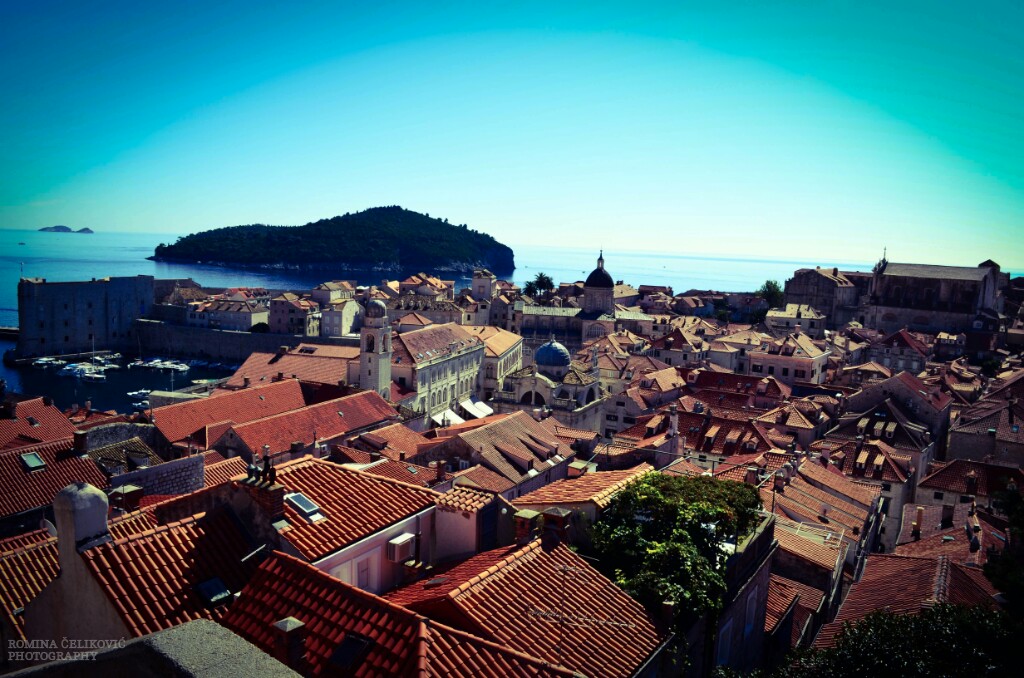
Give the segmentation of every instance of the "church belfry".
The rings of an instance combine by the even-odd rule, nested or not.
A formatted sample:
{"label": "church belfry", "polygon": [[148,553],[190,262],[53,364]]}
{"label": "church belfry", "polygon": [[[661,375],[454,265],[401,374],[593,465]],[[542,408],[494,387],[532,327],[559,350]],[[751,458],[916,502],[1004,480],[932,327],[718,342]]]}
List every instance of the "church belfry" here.
{"label": "church belfry", "polygon": [[390,401],[391,389],[391,364],[392,358],[391,329],[385,304],[379,300],[371,300],[367,305],[360,337],[360,373],[359,386],[364,389],[373,390],[386,399]]}

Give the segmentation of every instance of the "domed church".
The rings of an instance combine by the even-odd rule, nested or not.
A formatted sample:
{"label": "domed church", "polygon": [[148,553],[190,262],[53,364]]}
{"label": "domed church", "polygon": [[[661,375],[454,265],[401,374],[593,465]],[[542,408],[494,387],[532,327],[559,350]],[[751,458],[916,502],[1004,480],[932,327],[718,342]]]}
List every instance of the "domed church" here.
{"label": "domed church", "polygon": [[507,376],[499,391],[494,394],[491,402],[497,412],[511,412],[523,410],[533,413],[537,411],[544,416],[554,415],[559,422],[570,427],[599,432],[601,405],[608,397],[600,386],[596,351],[589,362],[573,361],[568,348],[551,338],[535,350],[533,364]]}
{"label": "domed church", "polygon": [[616,307],[615,300],[616,283],[606,268],[602,250],[597,260],[597,266],[582,284],[583,292],[581,305],[571,306],[564,301],[559,305],[545,305],[535,304],[523,305],[518,325],[514,330],[522,336],[527,347],[537,347],[553,335],[573,354],[586,342],[624,329],[639,334],[650,335],[655,318],[636,310],[626,310],[622,307]]}

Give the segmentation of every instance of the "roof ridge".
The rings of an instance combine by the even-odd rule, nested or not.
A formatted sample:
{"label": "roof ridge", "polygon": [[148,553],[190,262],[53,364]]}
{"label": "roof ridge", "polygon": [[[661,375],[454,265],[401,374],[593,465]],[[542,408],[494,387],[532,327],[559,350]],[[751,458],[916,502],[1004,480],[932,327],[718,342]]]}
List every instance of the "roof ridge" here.
{"label": "roof ridge", "polygon": [[447,597],[451,599],[455,599],[477,584],[485,581],[492,575],[496,574],[511,564],[522,560],[528,555],[534,552],[541,546],[541,539],[535,539],[535,540],[523,546],[496,563],[493,564],[464,582],[454,589],[448,592]]}
{"label": "roof ridge", "polygon": [[112,539],[109,543],[115,546],[120,546],[131,541],[143,538],[148,538],[155,534],[169,531],[197,523],[209,514],[206,512],[200,512],[179,520],[155,526],[146,530],[140,532],[116,539]]}
{"label": "roof ridge", "polygon": [[940,555],[937,559],[934,584],[933,588],[932,597],[929,601],[935,603],[948,601],[949,587],[949,573],[950,565],[948,557],[944,555]]}

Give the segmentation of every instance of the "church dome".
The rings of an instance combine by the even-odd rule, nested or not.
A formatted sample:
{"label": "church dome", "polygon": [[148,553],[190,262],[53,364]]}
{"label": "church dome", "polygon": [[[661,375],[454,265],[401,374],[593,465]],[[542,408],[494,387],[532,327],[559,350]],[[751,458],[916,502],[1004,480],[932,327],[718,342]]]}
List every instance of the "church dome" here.
{"label": "church dome", "polygon": [[585,282],[585,287],[592,288],[599,288],[610,289],[614,288],[614,282],[612,278],[604,268],[603,251],[599,257],[597,262],[598,264],[597,268],[592,271]]}
{"label": "church dome", "polygon": [[385,318],[387,314],[387,307],[383,302],[377,299],[374,299],[367,303],[365,316],[368,318]]}
{"label": "church dome", "polygon": [[566,347],[552,339],[537,348],[534,355],[534,362],[539,367],[568,367],[571,362],[571,356]]}

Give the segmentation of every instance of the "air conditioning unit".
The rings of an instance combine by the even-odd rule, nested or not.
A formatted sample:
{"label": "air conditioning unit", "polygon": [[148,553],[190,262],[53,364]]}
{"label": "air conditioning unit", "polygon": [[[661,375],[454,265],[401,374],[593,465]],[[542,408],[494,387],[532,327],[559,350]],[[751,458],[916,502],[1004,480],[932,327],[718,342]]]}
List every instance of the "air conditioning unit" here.
{"label": "air conditioning unit", "polygon": [[415,549],[416,537],[413,533],[404,533],[399,536],[389,541],[387,545],[387,557],[390,562],[397,563],[403,563],[413,558]]}

